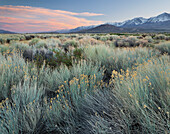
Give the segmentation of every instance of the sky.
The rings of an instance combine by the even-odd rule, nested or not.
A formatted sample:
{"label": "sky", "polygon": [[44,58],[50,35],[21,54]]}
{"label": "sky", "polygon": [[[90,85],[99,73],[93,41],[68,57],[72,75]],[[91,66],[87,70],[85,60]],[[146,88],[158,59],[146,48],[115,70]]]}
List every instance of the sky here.
{"label": "sky", "polygon": [[24,33],[31,32],[36,32],[53,31],[65,29],[70,29],[82,26],[96,25],[109,22],[119,22],[134,18],[135,17],[143,17],[147,18],[155,16],[165,12],[170,13],[170,0],[0,0],[0,29],[6,30],[14,32]]}

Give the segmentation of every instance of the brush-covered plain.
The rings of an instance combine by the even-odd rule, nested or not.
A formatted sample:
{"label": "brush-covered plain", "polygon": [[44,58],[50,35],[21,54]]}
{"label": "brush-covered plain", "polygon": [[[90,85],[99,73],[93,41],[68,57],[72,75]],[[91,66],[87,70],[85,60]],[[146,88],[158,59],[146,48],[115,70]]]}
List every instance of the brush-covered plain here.
{"label": "brush-covered plain", "polygon": [[170,56],[170,36],[163,34],[71,34],[1,34],[0,37],[0,133],[3,134],[91,134],[168,134],[170,126]]}

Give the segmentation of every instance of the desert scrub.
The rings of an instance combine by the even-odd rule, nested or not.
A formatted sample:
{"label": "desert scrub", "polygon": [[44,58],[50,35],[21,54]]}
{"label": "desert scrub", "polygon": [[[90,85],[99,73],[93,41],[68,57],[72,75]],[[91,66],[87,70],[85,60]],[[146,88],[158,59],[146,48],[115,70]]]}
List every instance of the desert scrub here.
{"label": "desert scrub", "polygon": [[36,38],[32,39],[29,43],[30,46],[33,46],[39,42],[41,40],[39,38]]}
{"label": "desert scrub", "polygon": [[170,43],[169,42],[167,43],[162,43],[158,45],[155,45],[155,48],[159,50],[161,53],[162,54],[168,53],[166,54],[170,55]]}
{"label": "desert scrub", "polygon": [[103,41],[104,42],[108,41],[109,39],[109,37],[107,36],[101,36],[99,40]]}
{"label": "desert scrub", "polygon": [[[135,129],[135,133],[139,133],[139,131],[142,133],[152,133],[156,134],[160,133],[164,133],[168,132],[169,126],[169,115],[170,107],[169,109],[170,103],[169,99],[170,97],[169,95],[170,89],[169,83],[170,75],[169,76],[170,71],[169,56],[164,56],[157,59],[150,60],[147,62],[145,62],[137,67],[137,69],[131,72],[128,70],[125,71],[121,74],[117,72],[114,70],[112,73],[112,78],[114,78],[112,82],[114,83],[114,87],[113,91],[114,91],[116,95],[122,102],[125,107],[124,108],[126,116],[127,121],[129,124],[129,129],[130,131],[134,131]],[[134,128],[135,126],[139,128],[138,129]],[[129,118],[128,116],[129,113]]]}
{"label": "desert scrub", "polygon": [[154,41],[152,37],[150,36],[146,36],[145,38],[148,42],[149,43],[153,43]]}
{"label": "desert scrub", "polygon": [[110,87],[109,87],[103,89],[97,88],[99,89],[95,91],[94,94],[87,94],[87,96],[82,100],[80,105],[79,108],[81,112],[81,117],[85,120],[80,120],[79,127],[80,125],[80,132],[83,133],[89,133],[93,134],[100,133],[105,133],[109,134],[118,133],[127,133],[128,131],[128,127],[125,120],[124,119],[124,114],[122,111],[122,105],[115,95],[111,90]]}
{"label": "desert scrub", "polygon": [[153,39],[160,40],[165,40],[166,39],[166,35],[162,34],[158,34],[154,36]]}
{"label": "desert scrub", "polygon": [[90,62],[88,64],[86,61],[82,61],[77,64],[73,64],[73,66],[72,67],[68,67],[64,65],[62,65],[57,69],[56,69],[51,73],[46,74],[45,78],[46,84],[48,88],[46,88],[50,91],[51,91],[55,92],[60,85],[68,85],[70,80],[72,80],[75,76],[75,78],[80,79],[82,74],[83,75],[88,76],[88,78],[94,76],[96,80],[96,82],[99,81],[101,81],[103,77],[103,75],[102,75],[104,70],[105,69],[101,68],[100,63],[98,63],[94,64]]}
{"label": "desert scrub", "polygon": [[79,40],[79,44],[83,46],[91,45],[95,45],[104,44],[104,42],[93,38],[89,36],[84,36],[86,37],[82,37],[84,38]]}
{"label": "desert scrub", "polygon": [[15,43],[11,43],[9,47],[12,47],[10,48],[14,49],[20,53],[26,51],[24,50],[30,49],[30,46],[27,44],[17,42]]}
{"label": "desert scrub", "polygon": [[113,49],[112,47],[101,45],[97,45],[99,46],[88,46],[88,47],[84,49],[84,58],[93,62],[101,62],[101,65],[105,67],[106,69],[106,79],[108,79],[111,75],[112,70],[117,70],[119,73],[122,68],[122,70],[126,70],[127,68],[131,69],[136,66],[137,63],[142,63],[145,61],[149,60],[149,59],[158,55],[159,55],[159,52],[157,51],[145,48],[136,48],[130,49],[126,48],[120,49]]}
{"label": "desert scrub", "polygon": [[75,59],[79,59],[80,60],[82,58],[84,50],[83,48],[75,48],[73,51],[73,55]]}
{"label": "desert scrub", "polygon": [[10,50],[8,46],[4,45],[0,45],[0,50],[1,54],[5,54],[7,51],[10,52]]}
{"label": "desert scrub", "polygon": [[6,41],[8,43],[10,43],[15,42],[20,40],[20,38],[16,36],[12,37],[8,37]]}
{"label": "desert scrub", "polygon": [[69,40],[64,43],[64,47],[68,47],[71,46],[77,48],[78,46],[78,42],[74,40]]}
{"label": "desert scrub", "polygon": [[144,38],[140,39],[135,36],[128,36],[130,37],[125,37],[116,39],[114,43],[116,47],[138,47],[139,46],[146,47],[150,44],[153,43],[153,39],[149,36],[148,36],[143,39]]}
{"label": "desert scrub", "polygon": [[49,49],[53,49],[61,45],[61,41],[58,39],[48,39],[46,40],[47,44],[47,45]]}
{"label": "desert scrub", "polygon": [[43,130],[42,126],[43,120],[43,109],[46,106],[42,107],[42,96],[44,93],[44,89],[41,87],[37,88],[37,80],[36,78],[31,80],[29,77],[25,78],[23,84],[19,83],[18,86],[13,87],[12,90],[12,94],[10,98],[7,98],[0,103],[1,106],[0,111],[0,126],[1,124],[0,130],[2,134],[21,133],[39,133]]}
{"label": "desert scrub", "polygon": [[0,60],[1,58],[0,65],[0,90],[1,94],[0,99],[1,99],[9,97],[10,92],[10,88],[14,85],[18,83],[22,78],[24,74],[23,69],[24,66],[26,66],[26,64],[24,60],[24,59],[21,58],[17,55],[16,55],[12,57],[8,56],[9,57],[5,58],[6,57],[0,54]]}
{"label": "desert scrub", "polygon": [[35,45],[34,44],[35,48],[39,49],[40,48],[48,48],[46,41],[42,40],[38,41]]}
{"label": "desert scrub", "polygon": [[0,37],[0,44],[5,44],[6,43],[6,39],[2,37],[1,39]]}
{"label": "desert scrub", "polygon": [[64,64],[68,66],[72,66],[72,61],[71,54],[69,53],[64,52],[62,49],[54,49],[52,50],[54,54],[55,59],[56,57],[56,63],[55,61],[57,67],[58,64],[59,65]]}
{"label": "desert scrub", "polygon": [[5,98],[9,98],[11,95],[11,88],[14,86],[18,85],[18,83],[23,81],[24,77],[25,78],[27,74],[29,78],[38,77],[38,81],[37,85],[40,86],[43,82],[42,83],[44,76],[43,70],[44,72],[44,68],[45,69],[43,65],[41,69],[42,70],[37,70],[36,66],[33,64],[26,62],[25,61],[19,54],[14,53],[13,56],[4,56],[0,54],[1,61],[0,62],[0,91],[1,95],[0,96],[0,100],[4,99]]}
{"label": "desert scrub", "polygon": [[118,47],[132,47],[139,46],[140,45],[137,38],[134,36],[129,36],[131,37],[127,37],[123,39],[119,39],[115,41],[115,46]]}
{"label": "desert scrub", "polygon": [[47,124],[46,124],[49,132],[62,133],[72,133],[79,130],[81,128],[80,123],[81,118],[80,116],[82,112],[83,111],[79,109],[82,101],[83,101],[87,94],[93,94],[93,93],[98,87],[96,79],[97,78],[95,75],[88,77],[88,75],[81,74],[79,79],[75,77],[66,84],[64,85],[59,86],[58,90],[56,90],[57,95],[50,99],[49,108],[48,106],[47,113]]}

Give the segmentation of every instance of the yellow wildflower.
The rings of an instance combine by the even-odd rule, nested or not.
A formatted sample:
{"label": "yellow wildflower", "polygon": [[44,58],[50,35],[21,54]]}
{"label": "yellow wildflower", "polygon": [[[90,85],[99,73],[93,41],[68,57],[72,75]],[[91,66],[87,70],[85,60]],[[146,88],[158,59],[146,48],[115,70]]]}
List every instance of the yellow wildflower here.
{"label": "yellow wildflower", "polygon": [[149,80],[149,78],[150,77],[146,76],[146,79]]}
{"label": "yellow wildflower", "polygon": [[148,81],[145,79],[143,79],[143,82]]}
{"label": "yellow wildflower", "polygon": [[145,105],[142,107],[147,108],[147,106]]}
{"label": "yellow wildflower", "polygon": [[50,109],[52,109],[52,106],[50,106]]}
{"label": "yellow wildflower", "polygon": [[128,95],[129,94],[131,98],[132,96],[132,95],[129,91]]}

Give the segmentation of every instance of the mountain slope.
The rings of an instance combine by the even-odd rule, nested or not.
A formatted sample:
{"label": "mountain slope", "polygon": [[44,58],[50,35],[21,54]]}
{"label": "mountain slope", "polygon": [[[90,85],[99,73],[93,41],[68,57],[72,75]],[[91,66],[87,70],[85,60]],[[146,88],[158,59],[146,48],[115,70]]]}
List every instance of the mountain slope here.
{"label": "mountain slope", "polygon": [[5,30],[1,30],[0,28],[0,34],[14,34],[14,32],[7,31]]}
{"label": "mountain slope", "polygon": [[126,32],[129,30],[125,28],[121,28],[108,24],[104,24],[90,29],[80,31],[77,33],[115,33]]}
{"label": "mountain slope", "polygon": [[166,13],[163,13],[155,17],[151,17],[147,19],[142,17],[135,18],[130,20],[128,20],[121,22],[107,23],[118,27],[135,27],[142,26],[153,25],[157,23],[159,26],[165,22],[166,22],[167,25],[167,21],[170,21],[170,14]]}
{"label": "mountain slope", "polygon": [[147,23],[156,23],[161,22],[170,21],[170,14],[166,13],[165,13],[158,15],[159,16],[149,18],[147,21]]}
{"label": "mountain slope", "polygon": [[92,26],[84,26],[78,27],[74,29],[69,30],[69,32],[74,32],[72,33],[80,31],[85,30],[91,29],[97,27],[94,25],[90,25]]}
{"label": "mountain slope", "polygon": [[129,26],[139,25],[144,23],[148,20],[146,18],[140,17],[138,18],[134,18],[134,19],[121,22],[107,23],[110,24],[114,25],[118,27]]}
{"label": "mountain slope", "polygon": [[170,32],[170,14],[168,13],[163,13],[157,16],[148,18],[148,19],[141,17],[134,18],[130,20],[128,20],[121,22],[115,22],[107,23],[95,26],[95,25],[90,26],[86,26],[78,27],[74,29],[67,30],[59,32],[60,33],[107,33],[111,32],[113,33],[130,32]]}

